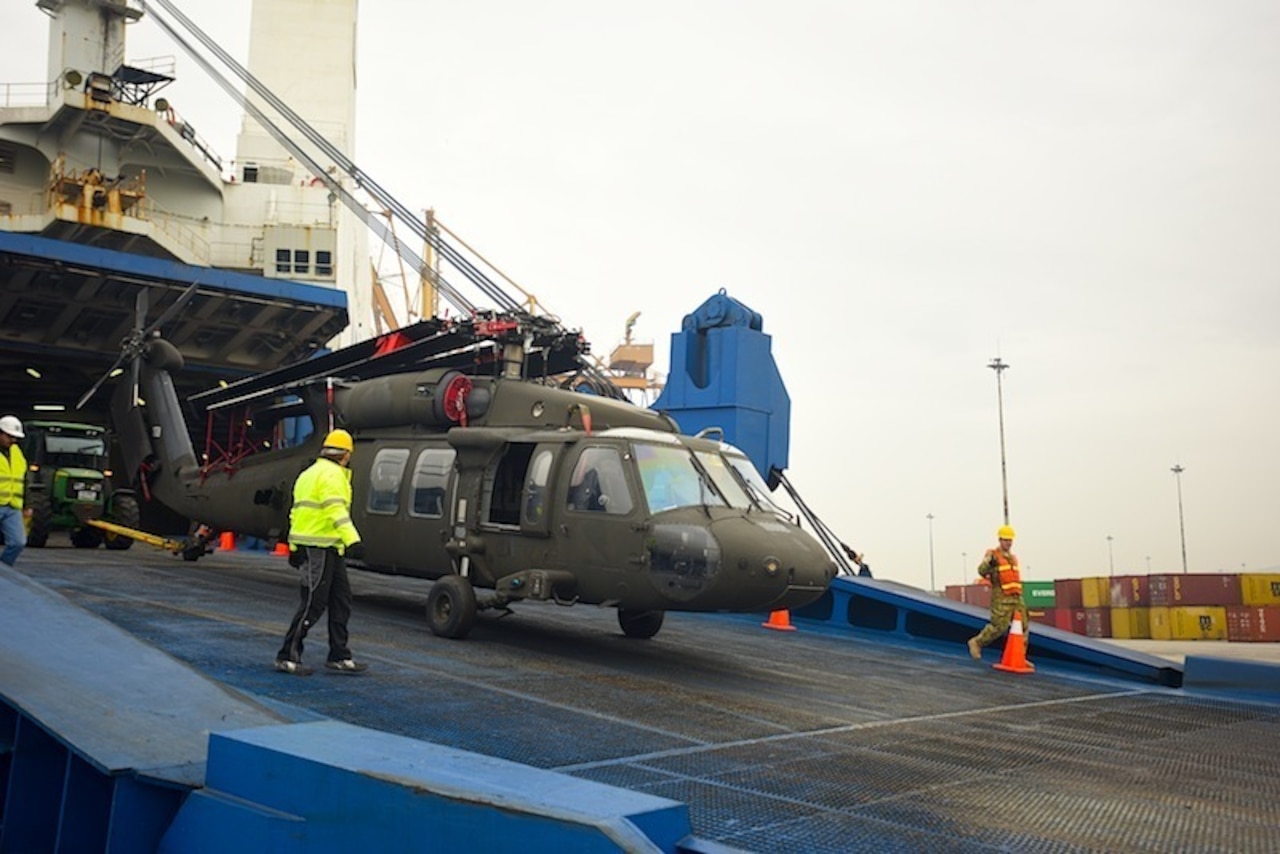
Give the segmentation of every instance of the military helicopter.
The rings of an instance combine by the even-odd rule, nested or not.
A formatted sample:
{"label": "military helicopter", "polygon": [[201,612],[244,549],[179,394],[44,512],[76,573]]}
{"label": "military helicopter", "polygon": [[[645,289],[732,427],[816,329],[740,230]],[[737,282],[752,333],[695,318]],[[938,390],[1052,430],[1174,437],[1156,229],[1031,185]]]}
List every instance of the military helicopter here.
{"label": "military helicopter", "polygon": [[[445,638],[464,638],[482,609],[506,611],[520,599],[614,607],[623,634],[648,639],[660,631],[667,610],[758,612],[798,608],[822,596],[838,569],[819,542],[769,499],[769,489],[747,457],[717,434],[683,436],[670,416],[577,389],[592,379],[580,372],[569,389],[552,379],[584,366],[582,337],[535,315],[486,312],[461,320],[428,320],[290,367],[252,377],[180,400],[172,376],[183,367],[183,356],[158,330],[197,293],[195,284],[156,322],[145,326],[146,300],[139,298],[135,328],[109,374],[129,372],[113,391],[111,411],[126,465],[140,494],[208,527],[277,541],[286,538],[293,481],[317,454],[326,431],[339,426],[354,434],[352,515],[366,548],[357,568],[434,580],[425,605],[430,630]],[[206,452],[196,454],[187,415],[206,418]],[[309,436],[293,447],[276,447],[280,429],[288,423]],[[195,560],[205,548],[187,548],[183,556]]]}

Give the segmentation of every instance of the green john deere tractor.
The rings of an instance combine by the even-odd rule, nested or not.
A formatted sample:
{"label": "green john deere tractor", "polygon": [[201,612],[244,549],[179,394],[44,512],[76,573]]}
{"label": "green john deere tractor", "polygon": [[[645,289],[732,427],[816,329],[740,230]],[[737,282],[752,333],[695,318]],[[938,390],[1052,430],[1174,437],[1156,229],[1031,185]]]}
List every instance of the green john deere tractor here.
{"label": "green john deere tractor", "polygon": [[127,550],[134,541],[130,538],[85,524],[92,519],[100,519],[130,528],[137,528],[140,518],[139,505],[132,490],[113,488],[108,462],[110,432],[104,427],[70,422],[28,421],[24,424],[26,436],[22,443],[29,466],[25,487],[25,507],[29,512],[28,547],[45,547],[50,531],[68,529],[73,545],[79,548],[95,548],[104,542],[108,549]]}

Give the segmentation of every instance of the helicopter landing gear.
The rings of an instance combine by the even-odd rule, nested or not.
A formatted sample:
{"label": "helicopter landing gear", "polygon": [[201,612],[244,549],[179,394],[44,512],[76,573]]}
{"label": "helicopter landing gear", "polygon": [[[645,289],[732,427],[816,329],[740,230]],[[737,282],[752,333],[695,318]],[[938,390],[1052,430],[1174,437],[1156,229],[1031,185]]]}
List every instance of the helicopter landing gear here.
{"label": "helicopter landing gear", "polygon": [[434,582],[428,595],[426,613],[428,624],[435,635],[455,639],[462,639],[468,634],[474,622],[477,610],[476,594],[469,580],[458,575],[446,575]]}
{"label": "helicopter landing gear", "polygon": [[660,629],[663,623],[665,612],[660,610],[644,611],[635,611],[622,608],[617,608],[617,615],[619,624],[624,634],[629,638],[646,639],[653,637]]}

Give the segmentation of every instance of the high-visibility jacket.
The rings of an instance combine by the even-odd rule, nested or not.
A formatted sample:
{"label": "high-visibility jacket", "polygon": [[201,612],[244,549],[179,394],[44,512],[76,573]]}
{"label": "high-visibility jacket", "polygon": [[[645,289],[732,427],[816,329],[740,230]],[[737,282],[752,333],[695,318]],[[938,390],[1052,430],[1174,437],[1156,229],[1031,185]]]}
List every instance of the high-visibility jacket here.
{"label": "high-visibility jacket", "polygon": [[8,453],[0,452],[0,507],[10,507],[22,510],[24,499],[24,481],[28,466],[20,447],[16,443],[9,446]]}
{"label": "high-visibility jacket", "polygon": [[987,552],[984,563],[990,570],[993,585],[997,585],[1006,595],[1020,595],[1022,590],[1018,561],[1016,555],[1010,552],[1006,552],[1002,549],[992,549]]}
{"label": "high-visibility jacket", "polygon": [[288,541],[291,546],[305,546],[336,549],[342,554],[348,546],[361,541],[361,536],[351,520],[350,509],[352,494],[350,470],[326,458],[320,458],[301,473],[294,485]]}

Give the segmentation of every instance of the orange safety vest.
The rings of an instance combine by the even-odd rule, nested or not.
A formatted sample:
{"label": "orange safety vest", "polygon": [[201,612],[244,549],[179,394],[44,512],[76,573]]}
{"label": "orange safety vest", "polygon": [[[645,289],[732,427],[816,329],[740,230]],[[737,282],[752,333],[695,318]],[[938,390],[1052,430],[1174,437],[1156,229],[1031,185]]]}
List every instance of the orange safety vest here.
{"label": "orange safety vest", "polygon": [[1017,557],[1011,553],[1007,554],[1001,549],[993,549],[988,552],[989,559],[994,559],[996,566],[996,570],[993,574],[1003,593],[1007,595],[1021,595],[1022,588]]}

